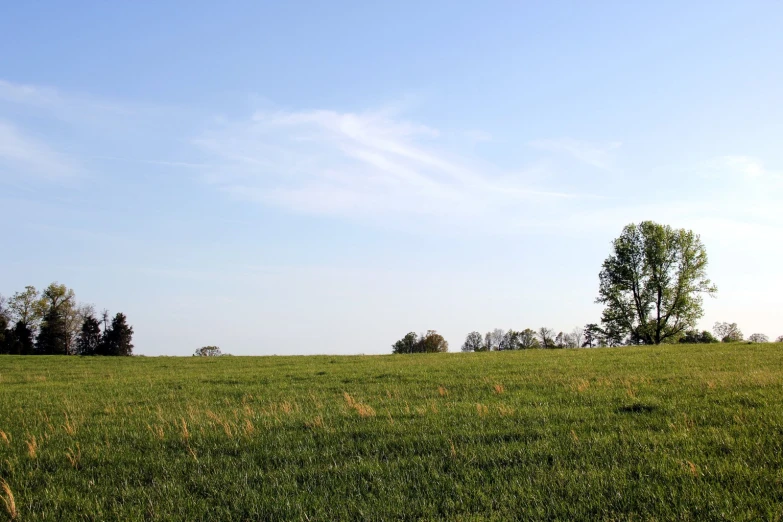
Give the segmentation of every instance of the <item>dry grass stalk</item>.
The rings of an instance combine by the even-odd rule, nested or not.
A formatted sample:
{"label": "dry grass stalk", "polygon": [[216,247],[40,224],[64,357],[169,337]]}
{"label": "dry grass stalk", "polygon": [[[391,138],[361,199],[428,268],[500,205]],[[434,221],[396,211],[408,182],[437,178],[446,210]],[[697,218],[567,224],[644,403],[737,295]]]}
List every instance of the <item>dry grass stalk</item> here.
{"label": "dry grass stalk", "polygon": [[346,392],[344,392],[344,398],[346,402],[348,407],[354,409],[358,413],[360,417],[372,417],[376,415],[375,410],[371,406],[357,402]]}
{"label": "dry grass stalk", "polygon": [[454,443],[449,438],[450,450],[450,454],[452,458],[456,458],[457,454],[457,452]]}
{"label": "dry grass stalk", "polygon": [[508,407],[503,405],[499,405],[498,407],[498,411],[501,416],[509,416],[513,415],[515,411],[514,408]]}
{"label": "dry grass stalk", "polygon": [[152,426],[148,424],[147,425],[148,429],[160,440],[164,440],[164,431],[163,426],[158,425]]}
{"label": "dry grass stalk", "polygon": [[312,420],[310,421],[305,421],[305,427],[309,429],[323,428],[324,426],[323,419],[321,415],[317,416]]}
{"label": "dry grass stalk", "polygon": [[28,454],[31,459],[35,459],[37,455],[38,444],[35,436],[33,436],[28,440],[26,442],[27,447],[28,451]]}
{"label": "dry grass stalk", "polygon": [[4,431],[0,430],[0,440],[1,440],[7,444],[5,445],[10,445],[10,436],[5,433]]}
{"label": "dry grass stalk", "polygon": [[251,420],[249,419],[245,419],[243,430],[244,435],[247,437],[251,437],[255,432],[255,428]]}
{"label": "dry grass stalk", "polygon": [[478,416],[483,417],[487,415],[489,410],[487,406],[479,403],[476,404],[476,405]]}
{"label": "dry grass stalk", "polygon": [[187,443],[188,443],[190,436],[189,430],[188,429],[187,424],[184,418],[182,418],[181,421],[181,431],[183,440]]}
{"label": "dry grass stalk", "polygon": [[75,424],[72,423],[67,413],[65,413],[65,423],[63,426],[64,430],[69,436],[73,437],[76,433],[76,428]]}
{"label": "dry grass stalk", "polygon": [[15,500],[13,493],[10,487],[4,479],[0,478],[0,487],[4,494],[1,498],[2,498],[5,508],[11,520],[16,520],[18,516],[18,512],[16,507]]}
{"label": "dry grass stalk", "polygon": [[79,444],[77,442],[76,446],[76,450],[71,449],[73,448],[68,448],[66,452],[66,456],[69,462],[73,468],[78,468],[79,463],[81,458],[81,452]]}
{"label": "dry grass stalk", "polygon": [[501,384],[494,384],[493,389],[494,393],[499,394],[503,394],[505,391],[504,386]]}
{"label": "dry grass stalk", "polygon": [[446,388],[442,386],[439,386],[438,388],[438,392],[441,397],[444,397],[448,395],[448,392]]}

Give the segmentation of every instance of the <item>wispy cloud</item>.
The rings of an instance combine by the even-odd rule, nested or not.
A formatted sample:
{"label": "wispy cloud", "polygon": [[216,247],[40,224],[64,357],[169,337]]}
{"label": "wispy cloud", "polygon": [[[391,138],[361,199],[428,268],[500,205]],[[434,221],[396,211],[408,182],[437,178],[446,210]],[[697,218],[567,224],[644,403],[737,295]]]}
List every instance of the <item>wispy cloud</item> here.
{"label": "wispy cloud", "polygon": [[737,155],[726,155],[709,162],[709,166],[723,171],[727,171],[733,174],[738,174],[748,180],[770,178],[783,178],[783,173],[773,170],[768,169],[760,159],[749,156]]}
{"label": "wispy cloud", "polygon": [[591,143],[568,138],[552,140],[554,139],[533,140],[527,144],[536,149],[570,156],[578,161],[600,169],[608,169],[612,167],[614,162],[614,152],[620,148],[622,143],[617,141],[601,144]]}
{"label": "wispy cloud", "polygon": [[55,151],[46,144],[25,134],[10,123],[0,120],[0,177],[8,177],[15,173],[49,179],[60,179],[73,176],[78,173],[79,167],[73,160]]}
{"label": "wispy cloud", "polygon": [[209,179],[224,190],[239,197],[251,198],[305,212],[359,216],[398,215],[428,215],[449,218],[479,217],[488,213],[506,212],[513,218],[519,218],[521,209],[531,207],[531,201],[550,201],[572,197],[576,195],[532,187],[523,172],[513,174],[505,172],[474,157],[466,157],[458,151],[444,149],[440,141],[441,131],[400,117],[392,111],[342,112],[324,110],[284,112],[257,112],[249,120],[226,123],[200,136],[194,143],[223,161],[222,167],[214,171]]}

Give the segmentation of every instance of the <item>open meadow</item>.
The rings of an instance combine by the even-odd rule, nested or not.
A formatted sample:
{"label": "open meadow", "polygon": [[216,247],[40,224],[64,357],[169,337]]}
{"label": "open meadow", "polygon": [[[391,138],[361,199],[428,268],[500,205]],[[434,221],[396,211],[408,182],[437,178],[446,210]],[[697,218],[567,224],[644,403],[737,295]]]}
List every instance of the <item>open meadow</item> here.
{"label": "open meadow", "polygon": [[484,520],[535,519],[780,520],[783,515],[783,344],[713,344],[429,355],[182,358],[0,357],[0,520],[309,520],[364,519]]}

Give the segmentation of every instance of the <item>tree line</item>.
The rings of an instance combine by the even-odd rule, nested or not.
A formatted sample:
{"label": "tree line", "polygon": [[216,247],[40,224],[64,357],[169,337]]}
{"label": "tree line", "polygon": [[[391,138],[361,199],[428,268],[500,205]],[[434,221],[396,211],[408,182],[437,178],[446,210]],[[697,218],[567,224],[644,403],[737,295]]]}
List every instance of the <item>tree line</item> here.
{"label": "tree line", "polygon": [[[707,277],[706,270],[708,262],[706,249],[699,236],[690,230],[677,229],[650,221],[626,225],[619,237],[612,241],[611,253],[603,263],[599,275],[599,291],[595,302],[604,305],[600,323],[591,323],[567,333],[556,333],[545,326],[535,331],[528,328],[520,331],[496,329],[483,335],[476,331],[468,333],[461,351],[487,351],[535,348],[556,348],[687,343],[737,342],[745,340],[736,323],[716,323],[713,329],[715,335],[706,330],[699,332],[695,326],[703,314],[703,295],[715,296],[718,288]],[[409,353],[448,350],[445,338],[438,346],[447,348],[435,350],[422,339],[440,335],[431,330],[425,337],[410,333],[393,345],[393,353]],[[768,342],[767,335],[756,333],[747,338],[749,342]],[[775,342],[783,342],[782,335]]]}
{"label": "tree line", "polygon": [[54,281],[40,293],[34,286],[26,286],[23,291],[17,292],[7,299],[0,294],[0,354],[29,355],[84,355],[131,356],[133,347],[132,341],[133,329],[128,323],[125,314],[118,313],[111,317],[108,310],[104,310],[97,316],[93,305],[77,302],[74,291]]}

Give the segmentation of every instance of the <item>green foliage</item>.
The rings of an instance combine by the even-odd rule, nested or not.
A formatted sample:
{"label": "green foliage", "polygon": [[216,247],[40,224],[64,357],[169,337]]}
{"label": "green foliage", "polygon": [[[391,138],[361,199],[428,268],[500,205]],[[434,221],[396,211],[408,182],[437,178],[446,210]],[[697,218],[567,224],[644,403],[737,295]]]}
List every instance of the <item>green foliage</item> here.
{"label": "green foliage", "polygon": [[691,231],[645,221],[638,225],[632,224],[625,227],[620,237],[614,240],[612,253],[604,262],[599,277],[600,281],[599,294],[596,302],[605,305],[602,318],[608,344],[620,344],[626,336],[631,344],[656,344],[679,337],[685,331],[695,326],[697,320],[703,315],[701,293],[713,294],[718,290],[706,276],[707,258],[706,250],[699,237]]}
{"label": "green foliage", "polygon": [[115,356],[128,356],[132,355],[133,346],[132,342],[133,328],[127,324],[126,316],[122,313],[117,313],[112,320],[110,328],[104,333],[101,352],[102,355]]}
{"label": "green foliage", "polygon": [[525,349],[536,348],[540,347],[540,344],[535,333],[531,328],[527,328],[518,333],[517,340],[518,345],[519,349]]}
{"label": "green foliage", "polygon": [[444,352],[448,351],[448,344],[444,337],[433,330],[428,330],[427,333],[420,336],[413,332],[407,334],[393,345],[393,353],[398,354],[425,353],[431,353]]}
{"label": "green foliage", "polygon": [[444,337],[433,330],[429,330],[426,334],[420,338],[417,347],[417,351],[420,353],[429,353],[448,352],[448,344]]}
{"label": "green foliage", "polygon": [[720,342],[710,332],[705,330],[701,332],[695,329],[686,331],[683,336],[679,339],[679,343],[688,344],[704,344],[715,343]]}
{"label": "green foliage", "polygon": [[67,333],[64,315],[58,306],[52,306],[47,309],[40,327],[40,331],[36,339],[36,353],[40,355],[67,355]]}
{"label": "green foliage", "polygon": [[10,442],[0,439],[0,475],[14,493],[20,520],[481,520],[775,520],[782,514],[780,428],[783,424],[783,346],[769,343],[736,347],[722,344],[586,350],[535,350],[419,356],[152,358],[102,358],[0,357],[0,427]]}
{"label": "green foliage", "polygon": [[601,338],[603,333],[601,329],[597,324],[593,323],[588,323],[584,328],[583,333],[584,341],[582,346],[591,348],[597,346],[601,344]]}
{"label": "green foliage", "polygon": [[76,353],[80,355],[96,355],[100,353],[103,337],[100,328],[100,324],[94,316],[90,315],[83,320],[80,332],[77,339],[76,346]]}
{"label": "green foliage", "polygon": [[418,335],[414,332],[410,332],[397,342],[396,341],[392,347],[395,354],[408,354],[417,352],[418,339]]}
{"label": "green foliage", "polygon": [[216,346],[205,346],[198,349],[194,352],[194,356],[201,357],[218,357],[222,355],[222,352],[220,348]]}
{"label": "green foliage", "polygon": [[466,337],[465,341],[462,346],[461,351],[466,352],[476,352],[483,351],[484,344],[482,335],[478,331],[474,331],[469,333]]}

